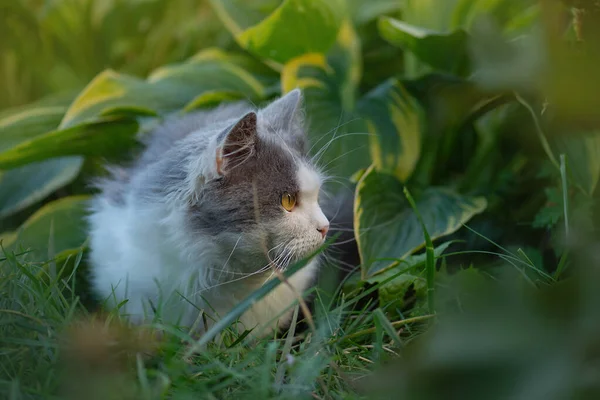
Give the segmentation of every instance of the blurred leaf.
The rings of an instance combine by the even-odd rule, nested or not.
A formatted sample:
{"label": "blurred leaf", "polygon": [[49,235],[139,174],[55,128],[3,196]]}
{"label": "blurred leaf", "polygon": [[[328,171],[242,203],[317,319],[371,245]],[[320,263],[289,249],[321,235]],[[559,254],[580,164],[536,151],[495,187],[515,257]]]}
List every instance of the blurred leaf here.
{"label": "blurred leaf", "polygon": [[[83,245],[87,237],[85,219],[88,196],[72,196],[55,201],[44,206],[31,216],[16,232],[3,234],[0,238],[4,247],[8,250],[18,252],[22,249],[31,250],[26,257],[28,260],[40,262],[47,261],[54,254],[57,258],[64,252],[75,249]],[[49,243],[53,242],[53,249],[49,249]],[[52,242],[50,240],[52,234]]]}
{"label": "blurred leaf", "polygon": [[[61,128],[71,127],[85,121],[95,121],[101,115],[109,110],[113,114],[118,114],[120,110],[125,110],[127,114],[151,115],[155,113],[163,114],[184,108],[189,102],[195,102],[199,95],[217,90],[234,92],[251,100],[258,100],[264,98],[268,92],[264,84],[269,79],[266,70],[257,66],[242,56],[230,56],[219,50],[209,49],[183,63],[161,68],[151,74],[148,81],[107,70],[96,77],[86,88],[73,103],[62,121]],[[257,77],[251,72],[260,72],[263,76]]]}
{"label": "blurred leaf", "polygon": [[379,31],[386,40],[395,45],[412,52],[422,61],[437,69],[450,72],[455,72],[460,73],[465,69],[468,62],[467,51],[468,34],[460,28],[450,33],[438,32],[412,25],[402,21],[388,17],[381,17],[378,22]]}
{"label": "blurred leaf", "polygon": [[220,2],[212,1],[213,6],[225,24],[235,36],[239,44],[245,49],[264,59],[273,60],[280,63],[284,63],[305,53],[324,53],[332,46],[336,39],[342,19],[344,4],[338,0],[285,0],[280,6],[258,23],[248,25],[249,20],[257,18],[240,14],[239,8],[231,7],[233,1]]}
{"label": "blurred leaf", "polygon": [[110,109],[114,112],[119,106],[132,110],[137,110],[145,116],[154,112],[165,112],[174,110],[182,106],[191,98],[190,94],[184,98],[177,92],[176,88],[168,85],[152,85],[141,79],[117,73],[111,70],[106,70],[93,79],[72,104],[59,127],[63,129],[75,126],[83,122],[89,122],[97,121],[99,117],[105,110]]}
{"label": "blurred leaf", "polygon": [[381,15],[395,12],[400,10],[402,6],[401,2],[397,0],[373,0],[366,2],[363,0],[347,0],[348,6],[353,22],[357,25],[365,24],[375,19]]}
{"label": "blurred leaf", "polygon": [[539,31],[534,30],[529,34],[508,40],[502,33],[499,26],[488,19],[479,21],[473,28],[469,44],[473,73],[470,79],[487,90],[517,90],[532,91],[540,87],[546,63],[545,45]]}
{"label": "blurred leaf", "polygon": [[268,2],[269,4],[264,5],[257,2],[249,2],[242,0],[210,0],[210,4],[219,18],[232,35],[237,36],[250,27],[258,24],[277,8],[282,2],[278,0]]}
{"label": "blurred leaf", "polygon": [[76,177],[83,162],[82,157],[64,157],[26,165],[0,173],[0,219],[21,210],[43,199],[51,193],[72,181]]}
{"label": "blurred leaf", "polygon": [[573,184],[577,185],[585,194],[592,195],[597,185],[600,174],[600,134],[595,133],[584,134],[574,133],[557,136],[553,136],[549,138],[550,145],[557,157],[561,154],[565,154],[567,157],[568,171]]}
{"label": "blurred leaf", "polygon": [[19,144],[11,149],[0,154],[0,168],[6,169],[18,167],[26,164],[55,157],[74,155],[81,155],[114,156],[122,152],[126,152],[136,143],[135,136],[138,130],[137,121],[124,119],[104,119],[106,120],[93,123],[81,124],[70,128],[49,132]]}
{"label": "blurred leaf", "polygon": [[406,181],[411,175],[420,156],[422,131],[421,112],[416,102],[399,81],[392,79],[383,83],[367,94],[360,102],[358,108],[367,121],[371,156],[373,162],[378,171],[395,175],[400,181]]}
{"label": "blurred leaf", "polygon": [[31,108],[2,119],[0,119],[0,152],[7,150],[21,142],[28,140],[38,135],[55,129],[59,124],[67,108],[62,106]]}
{"label": "blurred leaf", "polygon": [[[25,165],[19,168],[0,172],[0,218],[6,217],[23,209],[41,200],[54,191],[65,185],[74,179],[78,173],[83,161],[80,157],[71,157],[57,159],[26,165],[30,160],[17,163],[12,166]],[[14,148],[28,142],[34,141],[39,137],[55,129],[59,124],[67,108],[68,103],[75,97],[71,93],[46,98],[25,107],[5,111],[0,120],[0,159],[2,154],[11,153]],[[50,157],[42,157],[37,160],[41,160]],[[2,168],[8,168],[5,164]]]}
{"label": "blurred leaf", "polygon": [[[423,246],[424,242],[422,229],[414,213],[405,199],[402,192],[403,184],[391,175],[377,172],[372,166],[362,177],[356,188],[355,217],[355,229],[363,270],[363,279],[367,278],[397,262]],[[438,187],[429,187],[419,194],[414,195],[417,207],[422,215],[427,229],[433,240],[454,232],[475,215],[482,212],[486,206],[486,199],[479,197],[469,197],[461,195],[448,188]]]}
{"label": "blurred leaf", "polygon": [[223,90],[224,91],[217,90],[212,91],[207,91],[199,95],[192,100],[185,106],[184,110],[187,112],[197,109],[213,107],[218,105],[222,103],[240,100],[245,100],[243,96],[239,92]]}

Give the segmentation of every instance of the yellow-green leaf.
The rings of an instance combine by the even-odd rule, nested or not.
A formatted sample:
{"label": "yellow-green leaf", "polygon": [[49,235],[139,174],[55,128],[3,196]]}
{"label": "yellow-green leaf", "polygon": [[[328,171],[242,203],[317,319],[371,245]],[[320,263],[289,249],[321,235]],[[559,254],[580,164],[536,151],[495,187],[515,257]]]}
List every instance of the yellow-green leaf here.
{"label": "yellow-green leaf", "polygon": [[420,156],[421,151],[422,121],[421,110],[417,103],[398,80],[392,79],[385,82],[367,94],[361,101],[359,107],[360,113],[366,118],[368,127],[371,157],[374,164],[378,171],[395,175],[400,181],[406,181],[411,175]]}
{"label": "yellow-green leaf", "polygon": [[[325,53],[335,42],[345,10],[345,4],[338,0],[284,0],[282,4],[269,14],[262,15],[248,5],[233,5],[234,1],[220,1],[214,0],[210,2],[225,25],[234,35],[239,44],[245,49],[261,58],[281,63],[285,63],[306,53]],[[240,6],[249,10],[249,15],[240,12]]]}
{"label": "yellow-green leaf", "polygon": [[8,169],[51,158],[72,155],[94,155],[103,156],[107,155],[114,156],[120,152],[127,151],[135,142],[135,137],[139,125],[133,120],[117,120],[109,119],[100,122],[83,124],[70,128],[49,132],[22,143],[0,154],[0,168]]}

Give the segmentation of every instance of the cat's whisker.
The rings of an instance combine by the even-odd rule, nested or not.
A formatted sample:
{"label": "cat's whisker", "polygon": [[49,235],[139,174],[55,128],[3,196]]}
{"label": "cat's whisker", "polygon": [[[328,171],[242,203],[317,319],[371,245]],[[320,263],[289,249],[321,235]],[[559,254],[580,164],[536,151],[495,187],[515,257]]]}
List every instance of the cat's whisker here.
{"label": "cat's whisker", "polygon": [[356,151],[361,150],[367,146],[361,146],[356,148],[355,148],[344,153],[338,156],[331,160],[324,166],[321,168],[325,169],[330,165],[341,158],[345,157],[352,153]]}
{"label": "cat's whisker", "polygon": [[[336,134],[338,130],[342,127],[360,119],[361,118],[354,118],[345,122],[341,123],[341,120],[343,116],[342,112],[338,120],[338,124],[332,129],[325,133],[321,135],[319,139],[315,141],[311,147],[308,151],[309,155],[316,145],[320,143],[323,139],[327,138],[330,133],[334,132],[333,138],[323,146],[315,156],[321,152],[322,152],[324,148],[329,146],[331,141],[335,140]],[[339,135],[342,136],[344,135]]]}
{"label": "cat's whisker", "polygon": [[334,132],[334,135],[340,127],[352,121],[350,121],[343,123],[341,122],[343,117],[343,112],[341,112],[337,122],[336,126],[331,129],[323,134],[321,135],[319,139],[315,141],[306,154],[310,154],[316,145],[320,143],[320,141],[327,137],[331,132]]}
{"label": "cat's whisker", "polygon": [[242,237],[242,235],[240,234],[233,248],[228,257],[223,265],[223,267],[218,279],[219,281],[223,273],[223,271],[227,269],[227,266],[240,241]]}
{"label": "cat's whisker", "polygon": [[344,272],[350,272],[356,269],[357,267],[348,263],[342,261],[337,259],[334,259],[330,256],[326,254],[323,254],[328,266],[335,268]]}
{"label": "cat's whisker", "polygon": [[[347,133],[337,136],[333,136],[325,145],[310,159],[314,161],[317,157],[319,157],[316,161],[317,163],[320,159],[319,155],[321,155],[328,150],[331,145],[337,140],[350,136],[375,136],[377,135],[371,133],[365,132],[349,132],[351,133]],[[348,122],[352,122],[355,120],[352,120]]]}

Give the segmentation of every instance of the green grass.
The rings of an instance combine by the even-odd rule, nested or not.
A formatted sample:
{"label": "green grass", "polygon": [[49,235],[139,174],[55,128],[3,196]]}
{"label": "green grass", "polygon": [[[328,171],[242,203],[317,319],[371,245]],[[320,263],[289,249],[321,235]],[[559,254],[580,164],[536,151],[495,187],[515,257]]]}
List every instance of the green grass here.
{"label": "green grass", "polygon": [[300,321],[293,322],[288,332],[259,340],[238,334],[227,326],[215,334],[217,339],[198,347],[194,333],[182,328],[158,323],[140,327],[131,326],[115,312],[93,314],[83,303],[81,296],[88,291],[81,268],[82,253],[59,265],[26,263],[22,260],[28,256],[6,254],[0,265],[0,293],[0,393],[5,393],[9,399],[63,398],[122,399],[209,398],[361,398],[361,383],[370,376],[374,368],[397,353],[405,341],[418,331],[415,325],[426,318],[415,318],[409,331],[403,321],[388,321],[381,309],[368,310],[369,304],[358,306],[374,289],[347,300],[338,297],[332,305],[326,303],[319,288],[315,289],[314,317],[317,327],[300,329]]}

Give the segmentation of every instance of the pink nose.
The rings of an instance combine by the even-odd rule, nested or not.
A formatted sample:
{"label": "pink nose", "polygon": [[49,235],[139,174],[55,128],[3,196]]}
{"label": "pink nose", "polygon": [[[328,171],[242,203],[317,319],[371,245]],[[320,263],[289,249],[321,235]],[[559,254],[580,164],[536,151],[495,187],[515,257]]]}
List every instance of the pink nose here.
{"label": "pink nose", "polygon": [[329,229],[329,225],[324,225],[323,227],[319,228],[317,228],[317,231],[319,231],[324,239]]}

